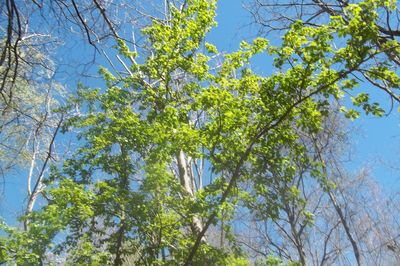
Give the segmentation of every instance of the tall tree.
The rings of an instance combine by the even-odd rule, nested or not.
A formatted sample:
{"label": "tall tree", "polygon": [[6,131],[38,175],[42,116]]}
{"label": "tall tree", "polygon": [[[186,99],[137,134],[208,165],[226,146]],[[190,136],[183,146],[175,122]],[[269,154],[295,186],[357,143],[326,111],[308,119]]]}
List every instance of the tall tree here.
{"label": "tall tree", "polygon": [[[45,194],[49,203],[40,210],[21,218],[29,222],[28,230],[24,232],[2,225],[8,236],[0,240],[3,261],[20,264],[50,263],[50,253],[63,255],[67,264],[100,265],[105,264],[122,265],[127,258],[136,258],[139,265],[247,265],[249,261],[240,249],[231,228],[235,214],[243,203],[258,203],[269,186],[268,179],[258,174],[260,169],[283,183],[289,183],[295,178],[298,161],[307,166],[315,179],[326,181],[325,164],[308,155],[306,144],[301,141],[304,132],[311,136],[320,132],[325,118],[329,115],[331,100],[341,98],[357,84],[351,75],[361,71],[369,71],[377,82],[386,82],[394,91],[399,85],[399,78],[387,65],[386,51],[399,49],[397,42],[387,42],[383,48],[375,43],[380,34],[376,26],[377,10],[385,5],[385,1],[366,1],[348,8],[349,22],[334,15],[328,23],[320,27],[310,27],[297,20],[284,35],[282,45],[278,47],[269,45],[267,40],[259,38],[250,43],[242,42],[238,51],[224,56],[222,65],[216,69],[211,68],[213,54],[218,52],[215,46],[204,42],[205,35],[214,25],[216,2],[209,0],[188,0],[179,6],[169,3],[169,19],[160,20],[154,17],[150,26],[141,32],[146,40],[141,62],[136,59],[138,53],[131,50],[123,40],[118,41],[119,52],[130,62],[125,78],[101,68],[107,87],[105,91],[80,88],[77,98],[71,100],[70,105],[81,110],[81,115],[69,119],[63,129],[78,128],[83,145],[61,170],[55,170],[46,183],[49,187]],[[274,74],[266,77],[258,75],[251,70],[251,59],[255,54],[274,56]],[[375,115],[383,115],[383,110],[379,106],[370,102],[365,93],[354,98],[354,104]],[[210,241],[209,229],[220,225],[227,241],[219,246]],[[278,200],[264,214],[272,216],[284,208]],[[341,108],[347,117],[357,117],[357,110]],[[341,38],[344,44],[341,48],[333,45],[335,38]],[[368,64],[373,57],[376,61],[375,65]],[[300,263],[307,263],[300,257]]]}

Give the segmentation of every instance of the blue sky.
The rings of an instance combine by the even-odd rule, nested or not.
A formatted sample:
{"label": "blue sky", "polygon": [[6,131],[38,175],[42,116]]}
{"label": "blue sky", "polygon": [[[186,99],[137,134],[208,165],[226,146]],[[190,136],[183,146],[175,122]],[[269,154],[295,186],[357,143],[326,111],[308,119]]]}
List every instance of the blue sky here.
{"label": "blue sky", "polygon": [[[399,127],[400,117],[396,107],[389,117],[377,118],[363,116],[354,122],[349,122],[349,127],[355,129],[351,135],[351,141],[352,145],[348,149],[353,151],[351,157],[352,161],[346,164],[349,171],[355,172],[365,166],[371,168],[373,178],[383,187],[385,191],[392,192],[398,191],[400,187],[400,170],[396,168],[400,162],[398,154],[400,153],[400,132]],[[255,29],[245,25],[251,21],[250,14],[242,8],[242,0],[220,0],[218,4],[217,17],[218,26],[211,31],[207,37],[207,41],[216,45],[220,51],[230,52],[236,50],[239,46],[240,40],[245,39],[249,40],[256,35]],[[2,216],[11,224],[15,224],[15,217],[21,212],[26,192],[26,172],[21,170],[6,178],[4,185],[4,197],[0,206],[0,216]],[[271,59],[266,56],[260,55],[254,61],[254,68],[259,73],[268,74],[271,70]],[[60,53],[68,53],[66,57],[86,58],[88,53],[85,47],[81,49],[76,49],[65,51],[60,51]],[[389,106],[390,102],[387,96],[383,93],[373,93],[372,95],[385,106]],[[93,87],[99,86],[102,84],[94,79],[80,79],[84,84]],[[65,80],[70,88],[76,88],[76,83],[79,79],[73,78],[69,80]],[[93,74],[97,74],[98,66],[94,66],[90,70]],[[368,90],[376,90],[368,85]]]}

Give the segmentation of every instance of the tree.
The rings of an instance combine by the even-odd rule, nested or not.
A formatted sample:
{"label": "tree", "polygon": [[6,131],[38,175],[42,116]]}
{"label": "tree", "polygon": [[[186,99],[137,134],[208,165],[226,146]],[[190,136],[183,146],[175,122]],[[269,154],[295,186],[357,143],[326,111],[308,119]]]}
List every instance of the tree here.
{"label": "tree", "polygon": [[[9,173],[26,166],[27,195],[28,199],[24,212],[28,213],[33,209],[35,201],[43,188],[42,180],[47,170],[47,166],[50,161],[56,159],[54,141],[62,121],[62,115],[53,111],[60,106],[60,97],[64,92],[64,87],[53,79],[52,61],[47,57],[29,45],[30,39],[24,39],[20,42],[28,45],[18,48],[18,59],[13,54],[6,58],[5,64],[18,65],[20,71],[12,77],[2,78],[2,88],[0,94],[0,170],[2,178],[6,179]],[[0,66],[0,72],[8,72],[5,67]],[[17,63],[17,59],[22,62]]]}
{"label": "tree", "polygon": [[[49,163],[61,163],[59,151],[68,151],[69,147],[61,147],[64,145],[56,145],[56,139],[62,120],[66,115],[54,111],[64,102],[66,94],[74,90],[75,84],[68,83],[62,78],[81,77],[89,74],[86,68],[95,63],[95,59],[100,51],[109,59],[105,49],[109,40],[116,39],[124,37],[124,32],[118,28],[119,23],[131,23],[127,20],[121,21],[124,12],[131,11],[131,15],[139,6],[128,6],[126,1],[119,1],[113,4],[102,1],[21,1],[7,0],[0,4],[1,16],[0,25],[0,171],[5,183],[12,182],[16,178],[12,174],[16,172],[25,177],[27,198],[24,212],[28,213],[32,210],[44,187],[42,181],[49,171]],[[74,63],[69,54],[67,59],[62,56],[63,49],[67,50],[78,41],[82,49],[86,41],[93,49],[93,59],[88,54],[87,59],[80,58],[79,63]],[[137,19],[132,16],[128,19]]]}
{"label": "tree", "polygon": [[[268,185],[263,192],[259,194],[259,200],[251,205],[248,213],[242,213],[238,219],[240,226],[236,233],[238,240],[251,256],[257,261],[263,261],[268,260],[270,254],[276,254],[285,264],[294,261],[299,261],[306,265],[314,265],[353,264],[358,260],[361,265],[370,263],[376,265],[396,264],[396,259],[387,247],[388,243],[393,243],[394,248],[397,244],[398,212],[381,210],[396,210],[396,197],[383,195],[379,189],[379,185],[374,182],[366,169],[354,174],[347,173],[341,162],[347,151],[349,132],[345,132],[343,126],[344,122],[339,113],[333,109],[324,122],[323,130],[316,135],[302,134],[301,140],[307,148],[307,152],[314,157],[316,162],[321,157],[329,171],[324,182],[310,176],[309,165],[297,162],[296,173],[292,180],[284,180],[281,175],[270,175],[261,169],[255,176],[262,177]],[[275,215],[269,215],[267,209],[276,206],[281,206]]]}
{"label": "tree", "polygon": [[[249,260],[241,249],[231,229],[236,211],[260,202],[271,184],[262,174],[271,176],[286,185],[295,179],[298,164],[307,166],[307,171],[329,189],[324,162],[315,160],[306,150],[308,143],[301,142],[303,134],[314,135],[321,131],[330,112],[331,100],[341,98],[357,84],[351,75],[361,71],[369,71],[377,82],[386,82],[394,91],[399,85],[399,78],[387,65],[386,51],[399,49],[397,42],[389,42],[382,46],[375,43],[380,34],[376,26],[377,10],[387,3],[380,1],[366,1],[348,8],[349,22],[333,15],[326,25],[319,27],[310,27],[297,20],[284,35],[282,45],[278,47],[269,45],[267,39],[259,38],[250,43],[242,42],[238,51],[224,56],[222,65],[216,69],[211,68],[213,55],[219,52],[214,45],[204,42],[205,35],[214,24],[216,1],[189,0],[180,5],[169,4],[169,18],[165,20],[154,18],[151,25],[143,29],[142,34],[146,40],[141,61],[136,60],[137,52],[131,51],[124,41],[118,40],[119,53],[131,62],[125,77],[101,68],[107,86],[106,90],[81,88],[76,98],[70,100],[70,106],[81,110],[81,114],[71,118],[64,124],[64,130],[71,128],[79,129],[83,145],[72,158],[66,161],[63,169],[55,170],[46,182],[48,188],[44,193],[49,203],[40,210],[32,212],[21,219],[28,221],[28,230],[22,231],[2,225],[8,236],[0,240],[2,261],[20,264],[36,264],[51,263],[49,253],[66,257],[66,264],[90,265],[121,264],[128,258],[136,258],[139,265],[249,265]],[[264,77],[251,71],[251,59],[255,54],[268,54],[274,57],[275,74]],[[371,103],[365,93],[354,98],[355,107],[360,106],[368,113],[380,116],[384,112],[377,104]],[[280,204],[280,198],[297,194],[294,187],[292,193],[273,193],[270,197],[276,199],[262,215],[273,216],[286,207]],[[218,246],[210,241],[209,229],[220,224],[226,240],[224,245]],[[336,37],[345,40],[344,46],[337,48],[332,45]],[[357,117],[357,110],[342,109],[349,118]],[[299,264],[306,263],[300,257]],[[372,58],[376,63],[370,66]]]}
{"label": "tree", "polygon": [[[255,23],[260,26],[260,34],[276,31],[280,31],[288,29],[293,22],[297,20],[302,20],[304,24],[313,27],[318,27],[322,26],[333,17],[340,19],[347,22],[351,22],[355,13],[348,10],[352,9],[365,8],[369,5],[368,1],[346,0],[318,0],[302,1],[298,0],[290,1],[273,1],[261,0],[253,1],[246,1],[248,9],[253,16]],[[398,15],[399,9],[396,1],[391,0],[387,1],[381,1],[379,7],[372,12],[376,18],[374,23],[369,26],[376,28],[376,39],[372,42],[384,52],[388,59],[388,63],[392,69],[396,69],[400,63],[398,53],[391,49],[386,49],[385,45],[392,42],[397,42],[400,35],[398,24]],[[374,78],[374,73],[361,69],[356,74],[357,78],[371,83],[376,87],[391,95],[391,99],[398,102],[399,98],[391,90],[389,85],[383,82],[378,82]]]}
{"label": "tree", "polygon": [[[347,10],[357,8],[365,4],[365,2],[359,1],[247,1],[255,23],[259,25],[261,34],[283,31],[289,27],[295,21],[299,19],[311,27],[321,27],[332,17],[337,17],[349,22],[354,14]],[[397,16],[398,10],[396,1],[385,1],[384,5],[377,9],[376,15],[377,19],[373,26],[377,28],[378,36],[375,42],[378,47],[390,41],[398,42]],[[355,236],[358,228],[350,228],[349,221],[352,223],[352,219],[345,217],[346,208],[341,208],[336,199],[335,193],[332,190],[328,195],[336,211],[340,218],[341,223],[346,232],[347,238],[351,244],[358,264],[361,264],[361,251],[359,245],[364,245],[363,239]],[[369,83],[386,92],[392,93],[385,82],[382,83],[374,81],[370,77],[371,72],[362,70],[354,74],[354,78],[363,83]],[[384,53],[387,58],[387,66],[394,70],[398,69],[398,61],[397,56],[392,50],[388,50]],[[329,166],[329,163],[325,170],[328,176],[332,181],[336,182],[339,180],[332,178],[338,174],[334,172],[338,168],[337,164]],[[355,195],[347,197],[361,205],[365,205],[367,203],[359,201]],[[340,179],[339,184],[343,183],[347,184],[346,179]],[[392,96],[391,101],[397,101],[399,100]],[[379,220],[378,215],[374,215],[375,221]],[[357,101],[355,96],[352,101],[357,104]],[[385,256],[382,256],[380,261],[385,260]],[[363,95],[367,99],[370,95]],[[337,155],[333,160],[337,162]],[[375,63],[373,58],[370,64]],[[347,202],[342,204],[347,207]],[[379,244],[380,240],[374,240]],[[368,249],[372,254],[374,251]],[[352,217],[358,217],[353,214]],[[368,256],[363,254],[364,258]],[[373,202],[372,198],[368,198]],[[375,249],[381,250],[379,247]]]}

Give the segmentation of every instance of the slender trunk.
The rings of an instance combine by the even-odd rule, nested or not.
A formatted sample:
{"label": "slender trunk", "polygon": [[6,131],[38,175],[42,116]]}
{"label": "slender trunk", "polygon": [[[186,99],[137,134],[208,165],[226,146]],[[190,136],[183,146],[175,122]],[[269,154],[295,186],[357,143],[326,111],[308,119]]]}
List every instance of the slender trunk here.
{"label": "slender trunk", "polygon": [[30,167],[28,175],[27,186],[28,198],[32,195],[31,182],[33,174],[33,171],[35,167],[36,160],[36,156],[38,152],[39,148],[39,144],[36,144],[36,137],[35,135],[33,146],[34,146],[33,150],[33,154],[32,155]]}
{"label": "slender trunk", "polygon": [[[43,181],[42,183],[43,178],[43,174],[41,174],[36,182],[36,184],[33,191],[29,192],[28,193],[28,201],[27,206],[25,212],[26,215],[30,214],[33,210],[34,206],[38,196],[39,196],[42,191],[43,187]],[[29,220],[27,219],[25,220],[24,221],[24,230],[26,231],[28,230]],[[27,181],[30,182],[31,180]]]}
{"label": "slender trunk", "polygon": [[[56,127],[49,144],[46,158],[45,158],[40,171],[38,175],[38,177],[32,190],[31,187],[31,180],[32,176],[29,177],[28,184],[28,201],[27,206],[25,210],[26,215],[31,213],[34,207],[34,205],[43,188],[44,188],[43,181],[44,175],[47,168],[47,166],[52,156],[53,152],[53,147],[55,140],[56,137],[58,133],[64,118],[64,115],[62,115]],[[24,229],[27,230],[29,221],[25,219],[24,225]]]}
{"label": "slender trunk", "polygon": [[296,225],[298,223],[296,223],[294,215],[289,208],[289,206],[285,207],[287,208],[286,212],[287,212],[289,223],[291,228],[292,236],[293,234],[295,244],[299,257],[300,264],[303,266],[305,266],[307,265],[306,260],[306,255],[304,250],[304,246],[302,242],[301,235],[301,233],[297,230]]}
{"label": "slender trunk", "polygon": [[221,227],[220,231],[221,229],[220,236],[220,248],[223,249],[224,247],[224,220],[222,217],[221,222]]}
{"label": "slender trunk", "polygon": [[179,173],[180,182],[183,187],[184,187],[186,192],[191,196],[195,195],[194,194],[193,188],[192,185],[191,176],[189,172],[188,160],[186,158],[185,153],[181,150],[178,155],[177,158]]}
{"label": "slender trunk", "polygon": [[337,202],[335,197],[332,191],[328,191],[328,194],[331,201],[338,215],[348,238],[351,243],[355,258],[358,266],[361,266],[361,258],[358,246],[353,236],[352,236],[350,228],[343,213],[341,208]]}
{"label": "slender trunk", "polygon": [[[195,192],[194,181],[194,176],[192,172],[190,161],[191,161],[191,158],[186,158],[185,153],[181,150],[177,156],[177,161],[179,173],[179,177],[181,185],[183,186],[189,197],[193,197]],[[192,219],[191,228],[192,232],[196,234],[196,235],[200,233],[203,229],[203,224],[201,220],[197,217],[195,215]],[[205,239],[203,236],[203,241],[205,241]]]}
{"label": "slender trunk", "polygon": [[[118,266],[123,264],[123,257],[122,259],[123,251],[123,247],[125,230],[126,222],[126,209],[124,205],[119,206],[121,211],[120,214],[120,226],[117,233],[116,254],[114,261],[114,266]],[[129,171],[128,167],[130,162],[130,158],[128,152],[122,144],[121,146],[121,156],[123,160],[123,168],[119,174],[119,182],[118,187],[120,195],[123,195],[129,186]]]}
{"label": "slender trunk", "polygon": [[[334,208],[340,219],[341,224],[342,224],[345,231],[346,235],[349,240],[351,244],[356,261],[358,266],[361,266],[361,257],[359,249],[357,243],[354,238],[352,234],[349,226],[347,222],[344,214],[336,199],[336,198],[331,189],[327,188],[327,193],[334,207]],[[326,168],[325,160],[323,159],[321,150],[319,149],[318,145],[314,139],[315,146],[318,152],[317,156],[318,156],[319,161],[323,163],[323,173],[327,176],[328,176],[328,172]]]}
{"label": "slender trunk", "polygon": [[292,228],[292,231],[295,237],[297,251],[298,251],[300,263],[302,266],[306,266],[307,265],[306,260],[306,256],[302,242],[298,233],[296,229],[297,228]]}
{"label": "slender trunk", "polygon": [[118,234],[116,252],[116,256],[114,262],[114,266],[118,266],[123,264],[122,253],[122,246],[124,237],[125,229],[124,225],[124,221],[121,221],[122,224],[117,233]]}

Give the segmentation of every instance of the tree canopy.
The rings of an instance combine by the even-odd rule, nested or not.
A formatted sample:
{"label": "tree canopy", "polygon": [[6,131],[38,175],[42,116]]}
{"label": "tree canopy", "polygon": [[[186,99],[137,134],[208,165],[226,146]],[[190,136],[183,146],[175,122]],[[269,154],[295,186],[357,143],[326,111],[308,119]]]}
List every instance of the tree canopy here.
{"label": "tree canopy", "polygon": [[[248,214],[255,220],[279,220],[283,212],[301,231],[314,226],[314,216],[296,182],[303,177],[329,195],[345,229],[348,225],[332,191],[337,188],[330,166],[330,159],[323,146],[335,115],[355,119],[362,113],[378,116],[384,116],[384,109],[370,97],[370,91],[359,87],[361,75],[377,89],[383,89],[397,102],[400,80],[392,56],[400,53],[397,39],[382,39],[379,22],[382,9],[389,13],[397,10],[396,2],[388,0],[367,0],[343,6],[343,16],[329,13],[329,18],[318,26],[299,20],[294,20],[283,34],[280,45],[272,45],[267,39],[259,37],[250,42],[242,41],[237,52],[223,54],[211,43],[205,42],[206,34],[215,26],[216,0],[188,0],[179,5],[169,2],[167,16],[163,19],[155,17],[141,32],[145,44],[139,50],[117,36],[116,47],[125,71],[117,74],[111,69],[99,68],[106,86],[102,88],[90,88],[80,84],[76,94],[70,97],[65,105],[57,105],[53,111],[62,117],[57,125],[65,132],[77,132],[80,145],[73,155],[65,160],[62,167],[52,167],[50,174],[43,179],[44,188],[40,191],[44,203],[42,207],[29,210],[21,217],[25,230],[1,224],[4,234],[0,239],[0,262],[21,265],[56,265],[58,259],[67,265],[152,265],[251,265],[308,264],[299,244],[299,255],[288,259],[277,253],[264,254],[261,258],[253,259],[233,229],[241,212]],[[252,71],[252,57],[257,56],[273,58],[273,65],[264,65],[274,73],[265,77]],[[356,262],[362,264],[357,246],[353,245]],[[346,232],[352,245],[352,235],[348,227]],[[16,79],[14,87],[25,87]],[[343,103],[352,100],[353,107]],[[297,215],[299,223],[294,222],[293,215]]]}

